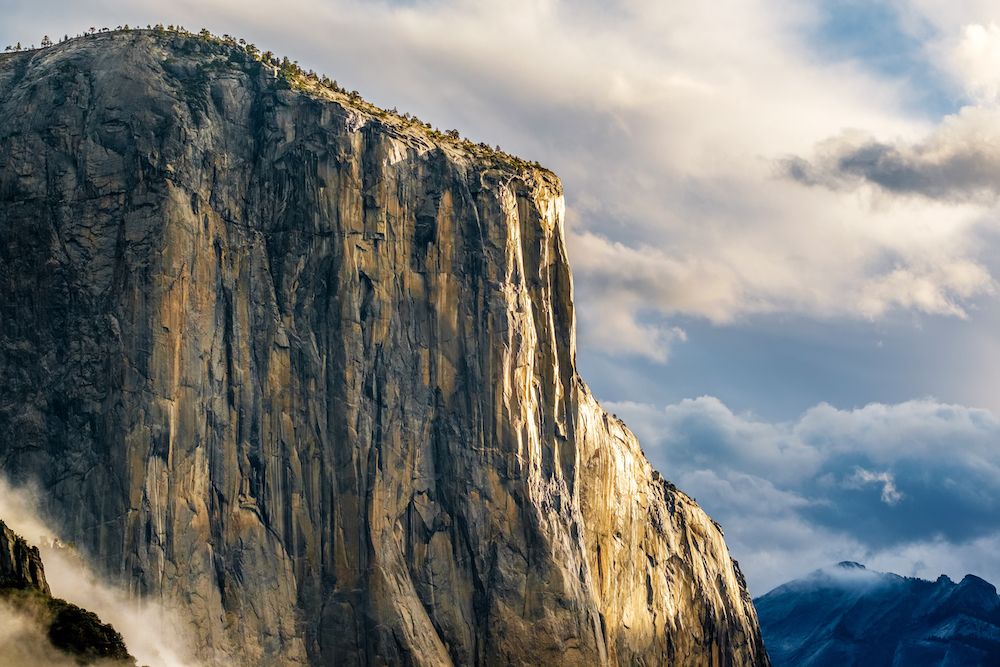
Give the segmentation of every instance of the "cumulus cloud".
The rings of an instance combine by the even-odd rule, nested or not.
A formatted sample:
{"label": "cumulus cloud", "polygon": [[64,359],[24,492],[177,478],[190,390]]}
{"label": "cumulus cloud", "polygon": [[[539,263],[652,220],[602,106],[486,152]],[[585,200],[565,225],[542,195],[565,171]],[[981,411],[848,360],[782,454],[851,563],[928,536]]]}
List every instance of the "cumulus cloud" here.
{"label": "cumulus cloud", "polygon": [[[850,127],[863,128],[872,137],[921,137],[933,130],[919,109],[913,109],[910,83],[870,71],[857,61],[829,62],[818,56],[813,43],[827,13],[822,2],[788,3],[781,0],[723,0],[709,4],[634,0],[605,3],[558,0],[387,2],[288,0],[277,14],[262,0],[160,3],[112,0],[96,3],[45,0],[7,14],[0,33],[8,42],[105,23],[164,21],[241,35],[329,74],[379,103],[413,112],[443,128],[456,127],[471,136],[545,162],[564,178],[570,214],[571,250],[579,296],[581,348],[593,353],[637,355],[664,362],[678,341],[677,315],[730,323],[748,315],[779,312],[821,317],[877,318],[897,310],[952,316],[968,313],[967,301],[990,293],[993,281],[974,248],[981,198],[960,196],[929,209],[924,202],[886,205],[858,200],[838,179],[857,178],[863,164],[845,176],[822,161],[802,159],[801,172],[817,182],[836,182],[833,188],[803,188],[799,182],[774,176],[774,162],[783,155],[807,156],[817,143]],[[989,165],[938,157],[943,184],[927,183],[933,178],[907,150],[881,158],[852,144],[853,162],[873,162],[872,175],[908,187],[960,192],[959,179],[987,180]],[[975,39],[970,37],[968,58],[979,58]],[[930,15],[934,7],[913,6],[910,12]],[[948,34],[962,36],[962,26],[949,26]]]}
{"label": "cumulus cloud", "polygon": [[989,411],[923,400],[842,410],[826,404],[817,405],[791,422],[769,422],[747,414],[736,414],[716,398],[702,397],[661,408],[635,403],[614,403],[607,405],[634,428],[651,460],[664,474],[697,499],[724,527],[732,550],[743,565],[755,595],[794,576],[839,560],[856,560],[899,572],[934,578],[942,572],[958,578],[969,572],[1000,582],[1000,569],[984,555],[1000,539],[1000,420]]}
{"label": "cumulus cloud", "polygon": [[779,161],[780,173],[802,184],[846,191],[869,187],[893,196],[914,196],[954,203],[972,202],[993,207],[1000,194],[1000,28],[995,22],[955,24],[956,16],[990,16],[993,12],[967,1],[949,16],[932,0],[911,3],[910,11],[924,15],[934,23],[939,37],[926,43],[929,60],[949,76],[957,100],[964,100],[965,105],[917,138],[878,138],[869,132],[851,129],[819,143],[810,158],[794,155]]}
{"label": "cumulus cloud", "polygon": [[882,485],[881,498],[882,502],[888,505],[895,505],[902,500],[903,495],[896,487],[894,478],[890,473],[884,472],[878,473],[858,467],[855,471],[851,481],[863,485],[875,483]]}
{"label": "cumulus cloud", "polygon": [[1000,192],[1000,109],[992,105],[988,107],[965,107],[959,113],[949,116],[931,134],[916,142],[885,142],[858,132],[848,132],[820,144],[814,157],[807,159],[797,156],[780,161],[780,168],[785,175],[801,183],[845,191],[867,185],[893,195],[913,195],[950,202],[975,202],[991,205],[995,204]]}
{"label": "cumulus cloud", "polygon": [[[54,595],[95,613],[106,623],[110,623],[123,637],[130,653],[137,658],[139,664],[154,667],[197,667],[197,663],[190,658],[188,647],[192,645],[177,614],[165,604],[157,601],[139,599],[99,577],[88,564],[84,556],[59,541],[60,532],[54,523],[44,520],[39,511],[38,492],[32,485],[13,485],[0,475],[0,519],[30,543],[40,548],[47,581]],[[43,634],[36,620],[0,604],[0,656],[20,656],[13,664],[61,666],[64,662],[59,653],[37,638]]]}
{"label": "cumulus cloud", "polygon": [[979,105],[994,105],[1000,101],[1000,27],[994,21],[986,24],[977,23],[967,24],[961,31],[956,43],[951,49],[950,56],[946,62],[963,86],[968,97]]}

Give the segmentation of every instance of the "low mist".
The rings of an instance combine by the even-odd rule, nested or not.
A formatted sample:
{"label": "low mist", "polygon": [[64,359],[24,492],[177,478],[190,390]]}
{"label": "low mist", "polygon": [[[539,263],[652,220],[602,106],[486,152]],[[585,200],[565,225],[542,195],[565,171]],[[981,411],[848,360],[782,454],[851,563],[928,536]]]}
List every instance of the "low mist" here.
{"label": "low mist", "polygon": [[[31,544],[40,548],[45,574],[53,595],[97,614],[103,623],[110,623],[122,636],[130,653],[137,659],[138,664],[153,667],[201,667],[189,657],[187,634],[178,614],[164,603],[132,597],[124,590],[102,579],[88,564],[84,555],[65,545],[57,525],[42,519],[38,491],[30,486],[14,486],[0,476],[0,519]],[[76,665],[74,661],[50,646],[38,621],[0,602],[0,651],[5,656],[16,656],[12,664],[26,667]]]}
{"label": "low mist", "polygon": [[78,667],[76,661],[71,657],[52,646],[41,624],[38,620],[0,600],[0,655],[3,655],[4,664],[20,667]]}

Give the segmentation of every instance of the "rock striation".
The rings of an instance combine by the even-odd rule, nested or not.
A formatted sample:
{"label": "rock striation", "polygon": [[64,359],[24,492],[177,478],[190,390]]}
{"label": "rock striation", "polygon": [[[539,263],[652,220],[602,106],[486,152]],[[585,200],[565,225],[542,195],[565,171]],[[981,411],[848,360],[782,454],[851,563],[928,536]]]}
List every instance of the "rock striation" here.
{"label": "rock striation", "polygon": [[974,667],[1000,664],[1000,599],[994,586],[970,574],[957,583],[943,575],[934,582],[870,570],[855,562],[846,561],[780,586],[757,600],[764,638],[776,666],[813,667],[928,665],[941,665]]}
{"label": "rock striation", "polygon": [[240,48],[189,35],[131,31],[90,36],[38,51],[0,56],[0,470],[44,488],[49,511],[105,572],[135,592],[179,604],[191,620],[192,643],[205,664],[274,665],[767,665],[754,608],[717,523],[649,466],[629,429],[602,410],[576,372],[573,291],[564,242],[562,185],[550,172],[446,136],[306,80],[284,77]]}

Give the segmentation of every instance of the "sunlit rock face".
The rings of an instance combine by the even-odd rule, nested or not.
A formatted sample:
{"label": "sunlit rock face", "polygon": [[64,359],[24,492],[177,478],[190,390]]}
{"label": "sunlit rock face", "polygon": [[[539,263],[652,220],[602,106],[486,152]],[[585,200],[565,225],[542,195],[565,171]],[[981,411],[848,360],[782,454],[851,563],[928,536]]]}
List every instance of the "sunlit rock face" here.
{"label": "sunlit rock face", "polygon": [[757,600],[764,637],[776,667],[837,667],[850,666],[881,667],[946,665],[956,667],[976,667],[1000,664],[1000,599],[994,586],[970,574],[957,583],[942,575],[935,582],[869,570],[857,563],[846,561],[780,586]]}
{"label": "sunlit rock face", "polygon": [[572,284],[564,246],[562,186],[550,172],[458,142],[309,83],[291,87],[240,50],[190,37],[131,32],[100,35],[0,59],[0,463],[9,475],[39,481],[51,511],[109,575],[139,594],[170,600],[188,613],[198,652],[209,664],[418,665],[767,665],[751,601],[716,524],[648,465],[632,433],[602,410],[576,373]]}

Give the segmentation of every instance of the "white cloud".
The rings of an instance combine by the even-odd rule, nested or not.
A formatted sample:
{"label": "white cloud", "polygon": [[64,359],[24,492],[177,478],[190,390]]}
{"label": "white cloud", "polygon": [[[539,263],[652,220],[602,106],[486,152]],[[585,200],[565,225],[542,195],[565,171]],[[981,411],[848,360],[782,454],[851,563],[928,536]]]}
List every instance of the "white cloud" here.
{"label": "white cloud", "polygon": [[944,3],[937,0],[899,0],[899,10],[918,31],[933,35],[923,44],[928,58],[949,80],[957,101],[964,99],[968,104],[920,133],[879,133],[849,129],[817,143],[808,160],[798,155],[780,161],[780,172],[799,183],[863,197],[895,210],[913,205],[914,198],[939,207],[934,214],[947,230],[939,239],[954,242],[949,252],[910,255],[894,269],[868,282],[863,291],[860,313],[876,318],[894,308],[966,318],[965,302],[996,293],[996,282],[981,260],[983,248],[976,249],[977,230],[990,223],[1000,194],[1000,26],[991,18],[996,10],[991,4],[968,0]]}
{"label": "white cloud", "polygon": [[1000,567],[986,557],[988,545],[1000,543],[1000,421],[990,412],[925,399],[892,405],[874,404],[846,411],[821,403],[790,422],[768,422],[747,414],[736,414],[714,397],[702,397],[661,408],[637,403],[610,403],[606,405],[634,428],[652,462],[670,479],[693,496],[723,525],[732,553],[740,560],[755,596],[795,576],[840,560],[856,560],[880,568],[932,578],[943,572],[957,579],[970,572],[1000,582]]}
{"label": "white cloud", "polygon": [[882,502],[888,505],[897,505],[903,498],[903,494],[897,489],[893,476],[887,472],[878,473],[858,467],[850,479],[851,482],[864,485],[873,483],[882,485],[881,498]]}
{"label": "white cloud", "polygon": [[968,25],[964,28],[960,41],[954,49],[951,64],[963,81],[968,95],[981,104],[996,104],[1000,99],[1000,28],[993,22],[985,25],[976,23]]}
{"label": "white cloud", "polygon": [[859,313],[872,318],[881,316],[894,307],[903,308],[927,314],[944,315],[966,318],[967,314],[965,303],[980,295],[991,295],[996,291],[995,281],[986,268],[976,262],[960,258],[943,258],[937,265],[924,267],[898,267],[871,280],[863,289],[858,302]]}

